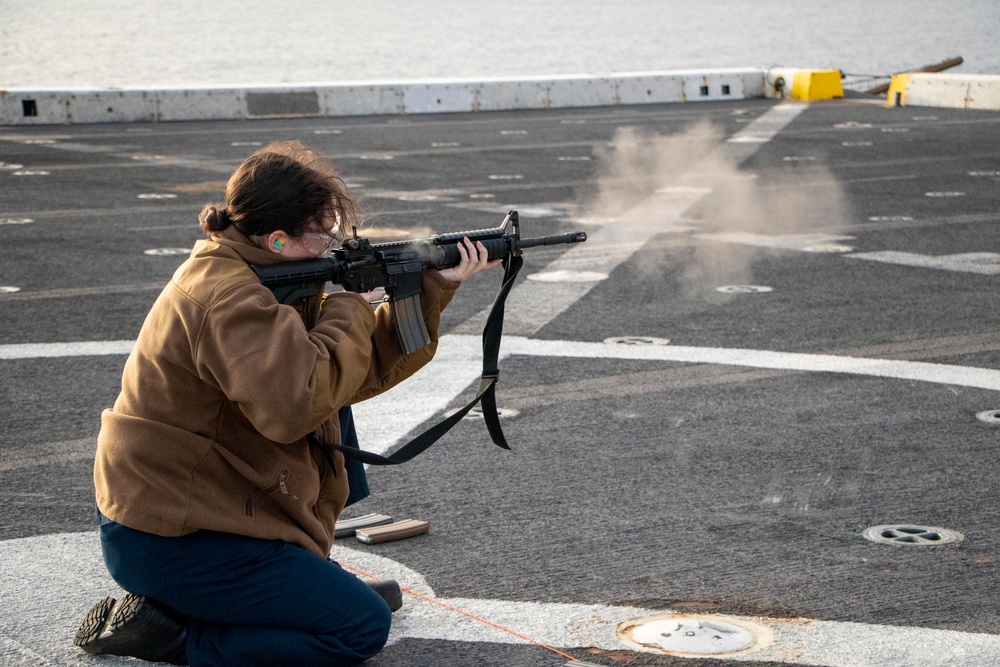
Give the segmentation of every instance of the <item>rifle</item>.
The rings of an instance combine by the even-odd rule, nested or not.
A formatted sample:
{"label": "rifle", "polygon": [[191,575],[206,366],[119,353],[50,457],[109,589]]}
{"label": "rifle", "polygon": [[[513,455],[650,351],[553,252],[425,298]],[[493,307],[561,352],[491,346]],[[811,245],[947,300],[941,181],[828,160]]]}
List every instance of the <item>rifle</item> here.
{"label": "rifle", "polygon": [[374,465],[398,464],[409,460],[430,446],[469,412],[478,403],[482,404],[484,419],[493,442],[502,448],[509,449],[501,428],[495,402],[495,385],[499,375],[498,362],[505,301],[523,261],[520,251],[533,247],[584,242],[588,238],[585,232],[530,238],[521,238],[517,211],[511,210],[498,227],[436,235],[425,239],[371,244],[369,240],[358,236],[357,231],[328,257],[251,267],[264,285],[271,289],[279,303],[292,304],[300,299],[315,296],[328,281],[339,284],[348,291],[365,292],[384,286],[399,346],[406,355],[431,342],[420,309],[421,274],[424,268],[444,269],[458,265],[461,257],[457,245],[464,238],[484,243],[489,260],[502,259],[504,267],[503,283],[492,305],[483,333],[483,370],[476,396],[470,403],[387,456],[334,443],[325,443],[314,435],[309,438],[325,452],[330,448],[338,449],[348,458]]}
{"label": "rifle", "polygon": [[497,228],[440,234],[424,239],[371,244],[367,238],[358,237],[357,231],[328,257],[252,267],[261,282],[273,291],[279,303],[289,304],[316,294],[317,285],[329,281],[340,285],[346,290],[361,293],[384,287],[400,348],[404,354],[410,354],[430,342],[420,309],[421,273],[424,268],[442,269],[456,266],[461,261],[457,246],[466,236],[473,242],[481,241],[487,250],[489,260],[520,256],[521,250],[532,247],[583,242],[587,237],[585,232],[521,239],[517,212],[512,209]]}

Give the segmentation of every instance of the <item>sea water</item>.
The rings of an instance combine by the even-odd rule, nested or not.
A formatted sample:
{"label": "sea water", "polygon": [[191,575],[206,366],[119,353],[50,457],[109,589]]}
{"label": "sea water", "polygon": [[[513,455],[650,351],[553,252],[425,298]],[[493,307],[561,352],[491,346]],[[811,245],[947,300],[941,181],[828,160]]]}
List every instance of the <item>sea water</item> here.
{"label": "sea water", "polygon": [[1000,3],[996,0],[491,0],[80,0],[0,0],[0,88],[100,88],[263,85],[380,80],[465,79],[769,66],[839,69],[849,74],[885,75],[962,55],[966,63],[954,71],[1000,74]]}

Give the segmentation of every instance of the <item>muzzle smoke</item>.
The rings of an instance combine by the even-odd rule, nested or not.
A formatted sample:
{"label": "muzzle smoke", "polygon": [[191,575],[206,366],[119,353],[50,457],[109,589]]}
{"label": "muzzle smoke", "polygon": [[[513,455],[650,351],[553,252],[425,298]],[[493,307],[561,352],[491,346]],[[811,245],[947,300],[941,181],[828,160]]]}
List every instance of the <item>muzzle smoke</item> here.
{"label": "muzzle smoke", "polygon": [[628,238],[631,226],[654,224],[664,227],[664,235],[641,249],[634,259],[645,277],[654,278],[671,269],[682,276],[684,287],[693,294],[720,296],[714,289],[720,285],[753,283],[753,264],[766,252],[793,252],[712,239],[711,235],[729,231],[775,238],[777,246],[798,235],[834,230],[850,222],[849,207],[838,182],[817,156],[787,155],[771,157],[776,152],[769,147],[758,150],[755,168],[741,170],[727,151],[722,127],[701,121],[676,135],[661,135],[635,128],[620,128],[610,145],[598,151],[599,175],[594,193],[584,205],[580,222],[593,222],[621,229],[622,238]]}

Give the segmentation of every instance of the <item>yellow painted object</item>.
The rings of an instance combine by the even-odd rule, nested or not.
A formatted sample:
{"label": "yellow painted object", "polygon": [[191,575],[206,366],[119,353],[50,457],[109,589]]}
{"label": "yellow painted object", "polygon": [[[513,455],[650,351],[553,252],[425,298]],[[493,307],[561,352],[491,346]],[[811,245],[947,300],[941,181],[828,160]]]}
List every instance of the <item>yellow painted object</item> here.
{"label": "yellow painted object", "polygon": [[1000,75],[945,73],[933,73],[914,72],[893,75],[886,101],[887,106],[903,106],[957,108],[987,110],[1000,110]]}
{"label": "yellow painted object", "polygon": [[792,99],[801,100],[820,100],[843,97],[843,90],[841,80],[841,74],[839,70],[796,70],[793,77],[791,95]]}
{"label": "yellow painted object", "polygon": [[913,73],[903,73],[901,74],[893,74],[891,80],[890,86],[887,95],[887,106],[905,106],[906,90],[911,77]]}

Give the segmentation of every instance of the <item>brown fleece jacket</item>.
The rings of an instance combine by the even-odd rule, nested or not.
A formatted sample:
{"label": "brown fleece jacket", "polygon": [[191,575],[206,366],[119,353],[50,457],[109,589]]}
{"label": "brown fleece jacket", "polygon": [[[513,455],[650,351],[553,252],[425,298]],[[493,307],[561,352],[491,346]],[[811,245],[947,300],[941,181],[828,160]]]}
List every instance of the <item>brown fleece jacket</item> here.
{"label": "brown fleece jacket", "polygon": [[293,307],[278,304],[269,289],[262,286],[248,265],[281,262],[281,256],[259,248],[232,227],[196,244],[189,259],[180,266],[149,312],[123,373],[122,389],[113,409],[104,410],[95,464],[96,501],[103,515],[125,526],[163,536],[178,536],[205,529],[294,543],[325,557],[332,547],[335,523],[346,502],[348,486],[341,453],[333,451],[334,471],[305,436],[317,430],[325,441],[340,443],[338,409],[382,392],[405,379],[430,360],[436,350],[440,315],[458,287],[433,270],[424,271],[421,304],[431,344],[406,357],[399,350],[386,305],[374,312],[361,295],[345,292],[329,294],[311,329]]}

